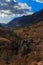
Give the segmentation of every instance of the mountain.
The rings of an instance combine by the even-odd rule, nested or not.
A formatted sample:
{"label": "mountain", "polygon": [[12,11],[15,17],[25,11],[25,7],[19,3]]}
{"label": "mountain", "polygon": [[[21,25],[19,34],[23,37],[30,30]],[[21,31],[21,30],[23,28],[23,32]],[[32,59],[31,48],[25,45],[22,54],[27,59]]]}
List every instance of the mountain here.
{"label": "mountain", "polygon": [[0,60],[1,60],[0,64],[3,65],[10,65],[8,64],[13,65],[11,64],[16,65],[37,65],[38,64],[39,65],[39,63],[42,65],[43,65],[43,21],[39,21],[38,23],[29,25],[21,28],[16,29],[18,28],[14,29],[0,28]]}
{"label": "mountain", "polygon": [[2,27],[1,23],[0,26],[1,27]]}
{"label": "mountain", "polygon": [[32,15],[24,16],[17,18],[14,19],[7,24],[6,27],[17,28],[21,27],[32,24],[39,22],[41,20],[43,20],[43,10],[41,10],[37,12]]}
{"label": "mountain", "polygon": [[[24,16],[23,17],[24,18],[22,21],[25,22],[26,22],[25,24],[26,25],[22,24],[25,26],[21,27],[23,26],[17,28],[16,26],[16,30],[14,26],[12,27],[9,26],[8,28],[0,27],[0,62],[1,60],[0,65],[43,65],[43,10],[42,10],[38,12],[37,12],[30,16]],[[30,19],[28,17],[31,17],[31,18],[30,18],[31,23],[28,21],[30,20],[26,20],[29,22],[28,25],[26,24],[27,22],[24,20],[25,18],[27,19],[27,18]],[[12,21],[10,24],[13,25],[14,22],[15,24],[15,21]],[[21,20],[22,18],[21,16],[19,19]],[[32,18],[31,16],[33,16]],[[17,17],[16,19],[18,19]],[[8,24],[10,23],[6,24],[8,25]],[[35,17],[36,16],[38,17]],[[31,20],[32,19],[32,22]]]}
{"label": "mountain", "polygon": [[0,27],[5,27],[6,24],[2,23],[0,23]]}

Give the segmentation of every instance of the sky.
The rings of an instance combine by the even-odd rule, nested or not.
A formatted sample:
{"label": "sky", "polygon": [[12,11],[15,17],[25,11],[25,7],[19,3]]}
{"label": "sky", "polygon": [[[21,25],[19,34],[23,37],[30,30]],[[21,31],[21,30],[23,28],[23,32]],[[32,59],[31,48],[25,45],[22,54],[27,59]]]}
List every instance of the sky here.
{"label": "sky", "polygon": [[17,17],[20,17],[24,15],[27,16],[25,15],[30,15],[34,13],[35,12],[39,11],[39,10],[43,9],[43,0],[0,0],[0,23],[7,23],[11,21],[13,19]]}

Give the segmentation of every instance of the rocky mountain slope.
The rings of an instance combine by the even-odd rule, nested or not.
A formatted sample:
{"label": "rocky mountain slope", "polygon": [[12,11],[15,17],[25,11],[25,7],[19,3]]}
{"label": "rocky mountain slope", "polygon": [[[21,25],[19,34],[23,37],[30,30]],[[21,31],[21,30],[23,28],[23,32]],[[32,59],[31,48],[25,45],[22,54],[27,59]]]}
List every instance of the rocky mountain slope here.
{"label": "rocky mountain slope", "polygon": [[[2,28],[0,27],[0,65],[43,65],[43,14],[40,14],[40,13],[35,13],[35,15],[34,16],[38,14],[39,15],[40,14],[40,16],[38,18],[37,17],[34,17],[34,18],[37,18],[37,19],[34,20],[35,23],[37,21],[38,22],[33,24],[33,23],[32,24],[29,24],[24,26],[20,28],[17,28],[15,29],[14,27],[13,29],[10,28],[10,29],[9,28]],[[43,13],[42,11],[39,11]],[[40,18],[41,17],[41,18]],[[38,18],[39,18],[39,19]],[[28,21],[29,21],[29,20]]]}

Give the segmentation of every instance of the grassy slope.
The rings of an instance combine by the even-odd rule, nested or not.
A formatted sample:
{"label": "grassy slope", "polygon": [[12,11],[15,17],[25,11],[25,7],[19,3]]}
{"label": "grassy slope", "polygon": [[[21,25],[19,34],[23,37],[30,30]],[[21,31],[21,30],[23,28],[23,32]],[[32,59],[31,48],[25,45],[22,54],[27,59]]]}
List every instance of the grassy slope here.
{"label": "grassy slope", "polygon": [[[17,29],[13,30],[15,29],[12,30],[0,28],[0,65],[4,65],[8,64],[7,65],[10,63],[10,65],[43,65],[43,21],[42,21],[38,23],[33,25],[27,26],[23,28]],[[25,44],[24,43],[27,43],[28,42],[28,47],[27,44],[26,45],[25,49],[26,48],[25,50],[24,48]],[[7,56],[8,53],[8,58]],[[23,43],[24,45],[22,45]],[[3,64],[2,63],[3,61]],[[27,42],[26,42],[26,41],[27,41]]]}

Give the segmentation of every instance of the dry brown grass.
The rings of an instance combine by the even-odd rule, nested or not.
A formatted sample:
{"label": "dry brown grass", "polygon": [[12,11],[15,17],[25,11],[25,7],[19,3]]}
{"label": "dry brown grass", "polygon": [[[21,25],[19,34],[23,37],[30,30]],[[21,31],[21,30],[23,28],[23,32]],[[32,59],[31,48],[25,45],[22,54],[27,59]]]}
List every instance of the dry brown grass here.
{"label": "dry brown grass", "polygon": [[4,41],[10,43],[11,41],[5,38],[1,37],[0,36],[0,41]]}
{"label": "dry brown grass", "polygon": [[[7,52],[6,52],[6,49],[3,50],[2,57],[0,57],[0,65],[43,65],[43,21],[40,22],[36,24],[30,25],[23,28],[20,28],[20,29],[13,29],[13,30],[3,29],[3,28],[0,28],[0,32],[2,33],[0,34],[0,41],[2,41],[3,43],[10,43],[10,46],[11,46],[10,49],[11,49],[12,46],[14,46],[15,47],[16,46],[16,43],[18,45],[18,44],[21,45],[19,46],[18,53],[17,55],[14,54],[15,50],[14,51],[11,51],[11,50],[7,50]],[[27,40],[28,42],[31,42],[29,43],[29,46],[31,48],[32,51],[26,55],[21,56],[22,53],[21,52],[23,46],[22,46],[22,43],[24,40]],[[8,61],[3,59],[3,55],[5,56],[5,59],[7,56],[6,56],[6,53],[8,52],[8,54],[10,58],[9,58],[9,60],[8,60],[10,64],[6,64],[5,61]],[[33,42],[31,40],[33,40]],[[32,43],[30,44],[30,43]],[[8,46],[9,47],[9,46]],[[1,48],[2,49],[2,48]],[[3,60],[2,59],[3,59]]]}

